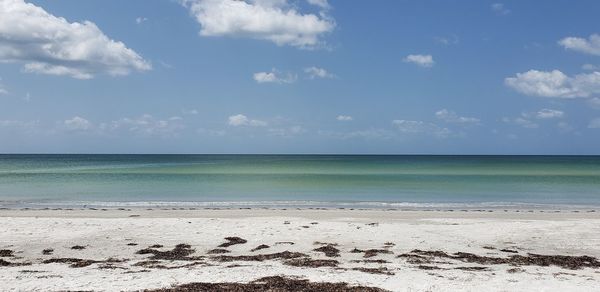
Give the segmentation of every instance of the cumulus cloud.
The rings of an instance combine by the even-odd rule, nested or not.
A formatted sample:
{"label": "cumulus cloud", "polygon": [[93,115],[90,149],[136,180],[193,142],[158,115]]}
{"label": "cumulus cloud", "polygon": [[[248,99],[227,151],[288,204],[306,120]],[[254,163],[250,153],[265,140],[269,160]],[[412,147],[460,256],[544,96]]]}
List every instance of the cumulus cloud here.
{"label": "cumulus cloud", "polygon": [[258,83],[294,83],[297,79],[297,75],[290,73],[284,73],[280,72],[274,69],[270,72],[258,72],[253,74],[253,79]]}
{"label": "cumulus cloud", "polygon": [[584,70],[592,71],[599,70],[600,68],[600,67],[592,64],[585,64],[580,67]]}
{"label": "cumulus cloud", "polygon": [[304,73],[308,74],[308,78],[313,79],[320,78],[322,79],[333,78],[337,77],[335,75],[322,68],[321,68],[313,66],[312,67],[308,67],[304,69]]}
{"label": "cumulus cloud", "polygon": [[561,39],[558,43],[566,49],[572,50],[583,53],[600,56],[600,35],[596,34],[591,34],[588,39],[577,37],[568,37]]}
{"label": "cumulus cloud", "polygon": [[438,111],[435,114],[436,118],[449,123],[466,124],[478,124],[480,121],[480,119],[471,117],[467,117],[459,116],[456,112],[445,109],[443,109]]}
{"label": "cumulus cloud", "polygon": [[[319,15],[310,13],[304,14],[298,11],[295,6],[284,0],[181,0],[184,6],[188,7],[191,13],[201,26],[200,35],[205,36],[221,36],[240,37],[271,41],[279,46],[286,45],[302,48],[315,48],[322,44],[323,35],[332,31],[336,25],[334,21],[323,12]],[[328,2],[314,0],[309,3],[323,7]]]}
{"label": "cumulus cloud", "polygon": [[588,128],[596,129],[600,129],[600,118],[595,118],[591,120],[588,125]]}
{"label": "cumulus cloud", "polygon": [[451,133],[449,129],[441,127],[435,124],[427,122],[422,121],[406,120],[393,120],[392,123],[401,133],[408,134],[430,134],[439,137],[447,137]]}
{"label": "cumulus cloud", "polygon": [[336,120],[341,121],[352,121],[353,119],[353,117],[352,116],[344,115],[338,115],[336,118]]}
{"label": "cumulus cloud", "polygon": [[491,6],[492,11],[499,15],[506,15],[510,13],[511,11],[505,7],[506,6],[502,3],[493,3]]}
{"label": "cumulus cloud", "polygon": [[90,130],[92,127],[92,123],[86,119],[78,116],[76,116],[71,119],[65,120],[63,123],[66,129],[72,131],[83,131]]}
{"label": "cumulus cloud", "polygon": [[55,75],[65,75],[80,79],[89,79],[100,73],[112,75],[126,75],[133,71],[143,71],[151,69],[151,65],[133,50],[126,47],[123,43],[110,39],[93,23],[89,21],[79,22],[69,22],[65,19],[48,13],[42,8],[21,0],[2,0],[0,4],[0,62],[24,62],[24,71]]}
{"label": "cumulus cloud", "polygon": [[580,74],[570,77],[558,70],[548,71],[529,70],[523,73],[517,73],[515,77],[511,77],[505,78],[505,84],[517,91],[524,94],[534,96],[564,98],[589,97],[591,95],[600,93],[600,72],[595,72],[584,74]]}
{"label": "cumulus cloud", "polygon": [[412,63],[425,68],[429,68],[433,66],[435,63],[432,56],[431,55],[411,54],[406,56],[403,60],[404,62],[408,63]]}
{"label": "cumulus cloud", "polygon": [[269,124],[267,122],[259,120],[251,119],[246,116],[242,114],[236,114],[238,115],[233,115],[228,118],[228,124],[231,126],[240,127],[238,126],[243,126],[262,127],[266,126]]}

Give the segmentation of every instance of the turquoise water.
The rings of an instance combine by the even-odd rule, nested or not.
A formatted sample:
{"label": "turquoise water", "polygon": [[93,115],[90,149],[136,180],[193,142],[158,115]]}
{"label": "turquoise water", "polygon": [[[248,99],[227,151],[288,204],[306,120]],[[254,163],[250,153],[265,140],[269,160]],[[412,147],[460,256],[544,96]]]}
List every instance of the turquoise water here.
{"label": "turquoise water", "polygon": [[3,207],[30,205],[89,205],[137,205],[141,206],[168,205],[213,206],[219,205],[346,206],[418,207],[439,206],[582,205],[588,206],[600,205],[600,156],[359,156],[325,155],[0,155],[0,203]]}

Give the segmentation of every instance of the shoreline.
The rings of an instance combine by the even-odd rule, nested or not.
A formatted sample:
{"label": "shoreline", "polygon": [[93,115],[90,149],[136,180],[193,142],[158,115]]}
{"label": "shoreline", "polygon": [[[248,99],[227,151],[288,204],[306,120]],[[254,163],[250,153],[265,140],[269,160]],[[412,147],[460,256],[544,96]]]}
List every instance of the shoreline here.
{"label": "shoreline", "polygon": [[246,207],[232,208],[228,207],[222,208],[215,207],[211,208],[150,208],[142,207],[120,208],[107,208],[0,208],[0,218],[13,217],[66,218],[135,218],[139,217],[150,218],[241,218],[264,217],[295,217],[311,219],[337,219],[341,218],[398,220],[407,219],[449,218],[454,219],[495,219],[557,220],[580,219],[600,219],[600,211],[594,208],[586,209],[570,209],[566,210],[554,209],[455,209],[419,209],[347,208],[257,208]]}

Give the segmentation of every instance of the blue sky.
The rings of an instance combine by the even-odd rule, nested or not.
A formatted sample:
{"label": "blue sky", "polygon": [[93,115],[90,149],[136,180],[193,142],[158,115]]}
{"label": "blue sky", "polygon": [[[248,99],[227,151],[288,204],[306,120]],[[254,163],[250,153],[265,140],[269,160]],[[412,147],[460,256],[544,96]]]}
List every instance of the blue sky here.
{"label": "blue sky", "polygon": [[0,0],[0,153],[290,153],[459,154],[600,154],[600,1],[433,1],[213,0],[44,1]]}

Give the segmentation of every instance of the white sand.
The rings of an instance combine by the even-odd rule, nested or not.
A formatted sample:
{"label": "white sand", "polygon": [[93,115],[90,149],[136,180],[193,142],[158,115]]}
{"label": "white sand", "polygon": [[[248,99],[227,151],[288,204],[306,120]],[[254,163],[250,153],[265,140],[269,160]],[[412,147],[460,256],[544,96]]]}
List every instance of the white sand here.
{"label": "white sand", "polygon": [[[557,267],[522,266],[517,273],[509,273],[510,265],[483,265],[452,260],[445,264],[427,264],[445,269],[439,270],[424,270],[396,256],[415,249],[444,251],[449,253],[464,252],[503,258],[512,254],[499,251],[504,248],[517,249],[522,256],[531,253],[554,255],[586,255],[600,257],[600,214],[588,212],[574,213],[570,211],[558,213],[538,212],[461,212],[313,210],[135,210],[129,211],[110,210],[106,211],[0,210],[0,249],[14,250],[16,256],[0,258],[13,263],[32,263],[26,266],[0,267],[0,291],[104,290],[109,291],[157,288],[193,282],[247,282],[264,276],[292,275],[316,281],[346,282],[398,291],[600,291],[600,269],[589,268],[574,270]],[[133,265],[150,257],[134,253],[153,244],[165,245],[161,250],[171,250],[176,244],[188,243],[197,251],[191,256],[206,256],[206,252],[217,247],[228,236],[237,236],[247,239],[247,243],[228,247],[229,255],[249,255],[291,251],[306,253],[314,259],[334,259],[340,261],[339,268],[299,268],[286,265],[280,259],[261,262],[217,262],[207,257],[200,265],[171,269],[162,269],[138,267]],[[105,264],[94,264],[81,268],[72,268],[66,263],[42,264],[43,260],[68,257],[98,260],[114,258],[127,260],[116,264],[117,269],[99,269]],[[348,252],[355,247],[361,249],[382,248],[386,242],[393,242],[392,254],[381,254],[370,259],[383,259],[391,263],[380,264],[351,262],[364,259],[362,254]],[[339,244],[340,257],[328,258],[322,253],[313,251],[315,241]],[[396,275],[376,275],[350,269],[354,267],[382,267],[387,268]],[[165,266],[179,266],[193,263],[189,261],[163,261]],[[489,267],[488,271],[463,271],[455,267]],[[270,248],[254,252],[249,251],[260,244],[268,244]],[[42,255],[42,249],[54,248],[53,255]],[[83,251],[70,249],[75,245],[84,245]],[[275,243],[294,241],[294,245]],[[226,268],[234,263],[241,266]],[[497,249],[487,249],[483,246],[490,246]]]}

